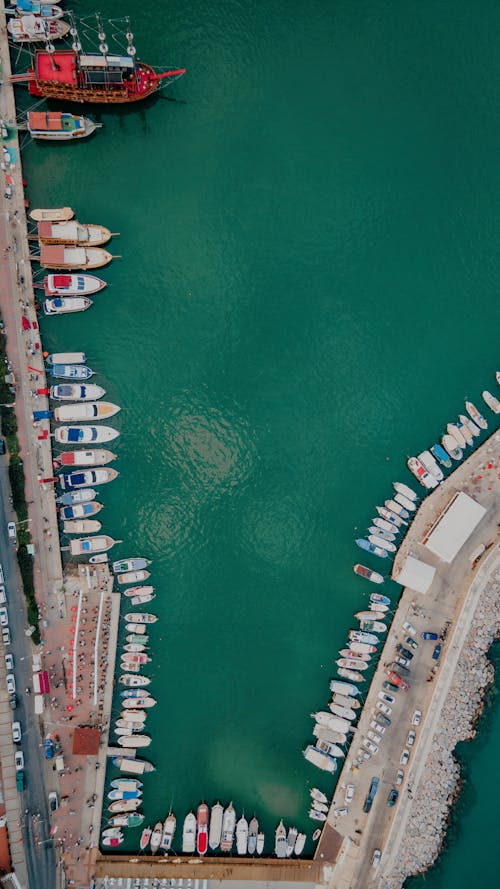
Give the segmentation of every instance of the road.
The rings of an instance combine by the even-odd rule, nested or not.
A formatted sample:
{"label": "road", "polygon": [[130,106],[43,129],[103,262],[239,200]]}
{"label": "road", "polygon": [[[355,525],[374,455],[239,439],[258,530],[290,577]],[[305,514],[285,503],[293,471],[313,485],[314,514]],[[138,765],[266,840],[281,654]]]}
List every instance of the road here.
{"label": "road", "polygon": [[[25,694],[25,689],[32,686],[32,642],[26,634],[27,622],[25,602],[15,549],[7,539],[7,522],[15,519],[9,499],[10,487],[8,476],[8,456],[0,457],[0,558],[4,574],[12,644],[3,650],[13,654],[18,706],[12,713],[14,719],[22,724],[22,743],[16,747],[23,750],[25,762],[26,788],[21,795],[22,829],[30,889],[54,889],[56,878],[56,864],[53,842],[49,837],[50,828],[46,784],[46,769],[41,747],[42,739],[39,731],[38,720],[34,713],[34,696]],[[39,816],[34,823],[33,816]],[[40,841],[38,846],[35,837]]]}

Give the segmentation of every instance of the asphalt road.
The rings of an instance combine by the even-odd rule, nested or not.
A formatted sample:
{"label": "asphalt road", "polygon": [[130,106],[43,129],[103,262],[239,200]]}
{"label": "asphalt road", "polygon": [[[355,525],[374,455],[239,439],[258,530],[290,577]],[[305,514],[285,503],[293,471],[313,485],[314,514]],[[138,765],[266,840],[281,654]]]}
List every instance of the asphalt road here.
{"label": "asphalt road", "polygon": [[42,749],[42,739],[39,731],[38,720],[34,713],[34,696],[25,694],[26,687],[32,689],[32,647],[30,639],[26,634],[27,622],[24,594],[22,589],[15,548],[9,541],[7,535],[7,522],[15,519],[9,502],[10,490],[8,475],[8,456],[0,457],[0,558],[4,574],[12,644],[4,649],[14,656],[14,671],[18,705],[12,712],[13,720],[21,722],[22,742],[16,747],[24,752],[26,787],[22,793],[20,803],[25,853],[28,871],[29,887],[33,889],[54,889],[56,882],[56,865],[53,840],[49,838],[50,828],[46,783],[46,765]]}

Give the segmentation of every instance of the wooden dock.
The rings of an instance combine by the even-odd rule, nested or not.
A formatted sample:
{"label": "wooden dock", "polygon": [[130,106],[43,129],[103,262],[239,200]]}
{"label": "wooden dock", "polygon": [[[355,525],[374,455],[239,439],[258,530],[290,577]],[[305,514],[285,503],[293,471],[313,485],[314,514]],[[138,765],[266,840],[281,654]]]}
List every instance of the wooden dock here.
{"label": "wooden dock", "polygon": [[270,882],[289,882],[314,884],[321,883],[323,878],[323,862],[303,859],[269,859],[221,858],[217,857],[197,858],[165,857],[118,855],[98,855],[95,864],[95,878],[130,878],[143,880],[156,878],[179,879],[239,881],[250,881],[264,884]]}

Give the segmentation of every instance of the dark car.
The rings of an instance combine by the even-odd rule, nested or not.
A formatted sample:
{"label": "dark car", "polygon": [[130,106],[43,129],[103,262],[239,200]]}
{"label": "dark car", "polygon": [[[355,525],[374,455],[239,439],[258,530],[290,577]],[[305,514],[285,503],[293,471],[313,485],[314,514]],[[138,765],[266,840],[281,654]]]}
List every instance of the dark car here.
{"label": "dark car", "polygon": [[397,801],[399,794],[397,790],[393,788],[388,795],[387,804],[389,807],[393,807]]}
{"label": "dark car", "polygon": [[9,696],[9,702],[11,709],[16,709],[17,705],[17,695],[14,693]]}
{"label": "dark car", "polygon": [[405,643],[405,644],[409,646],[413,649],[416,650],[418,647],[418,643],[410,636],[406,638]]}
{"label": "dark car", "polygon": [[54,745],[52,739],[46,739],[43,744],[44,748],[44,755],[47,760],[51,760],[54,756]]}
{"label": "dark car", "polygon": [[391,720],[386,716],[384,714],[377,711],[375,715],[376,720],[384,726],[388,728],[391,724]]}
{"label": "dark car", "polygon": [[[400,663],[396,662],[391,665],[391,669],[401,676],[405,677],[409,677],[411,675],[410,670]],[[402,660],[401,658],[398,660]]]}
{"label": "dark car", "polygon": [[432,657],[434,660],[438,660],[440,656],[442,648],[441,644],[437,644],[434,649],[433,652]]}
{"label": "dark car", "polygon": [[383,684],[383,688],[393,693],[397,692],[400,688],[398,686],[388,681],[384,681]]}
{"label": "dark car", "polygon": [[408,660],[411,660],[413,657],[413,653],[411,652],[402,645],[398,643],[397,648],[397,650],[402,656]]}
{"label": "dark car", "polygon": [[19,792],[22,792],[25,788],[26,784],[25,779],[25,774],[23,770],[21,770],[16,772],[16,787]]}
{"label": "dark car", "polygon": [[436,641],[438,638],[438,634],[433,632],[427,632],[427,631],[422,633],[422,639],[427,640]]}
{"label": "dark car", "polygon": [[0,439],[0,455],[4,455],[6,452],[6,446],[5,441],[1,436]]}

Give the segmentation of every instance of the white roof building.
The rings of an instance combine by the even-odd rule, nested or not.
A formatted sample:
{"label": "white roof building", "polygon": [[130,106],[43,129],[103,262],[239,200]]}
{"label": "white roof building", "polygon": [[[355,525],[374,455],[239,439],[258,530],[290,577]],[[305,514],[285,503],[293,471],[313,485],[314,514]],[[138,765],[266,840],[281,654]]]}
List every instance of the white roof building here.
{"label": "white roof building", "polygon": [[423,542],[428,549],[445,562],[451,563],[484,516],[486,512],[485,508],[463,492],[459,492],[452,499],[432,528]]}

